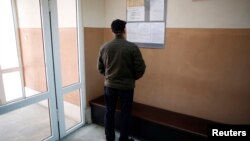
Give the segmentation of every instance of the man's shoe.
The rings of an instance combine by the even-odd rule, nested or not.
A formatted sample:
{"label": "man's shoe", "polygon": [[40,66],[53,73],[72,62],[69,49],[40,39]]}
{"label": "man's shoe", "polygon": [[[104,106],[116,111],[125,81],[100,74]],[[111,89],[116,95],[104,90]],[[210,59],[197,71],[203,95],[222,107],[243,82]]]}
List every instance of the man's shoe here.
{"label": "man's shoe", "polygon": [[135,139],[132,138],[128,139],[128,141],[135,141],[133,140]]}
{"label": "man's shoe", "polygon": [[[125,141],[134,141],[134,139],[132,138],[129,139]],[[120,140],[118,141],[122,141],[124,140]]]}

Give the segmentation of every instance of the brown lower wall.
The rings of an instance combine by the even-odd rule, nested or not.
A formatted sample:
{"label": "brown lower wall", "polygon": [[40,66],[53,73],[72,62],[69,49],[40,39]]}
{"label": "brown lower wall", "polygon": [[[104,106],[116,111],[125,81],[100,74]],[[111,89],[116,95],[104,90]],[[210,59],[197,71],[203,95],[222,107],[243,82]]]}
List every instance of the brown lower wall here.
{"label": "brown lower wall", "polygon": [[[141,50],[147,66],[145,76],[137,82],[135,93],[135,101],[141,103],[173,111],[195,116],[224,123],[239,124],[250,124],[250,105],[249,101],[250,97],[250,29],[192,29],[168,28],[166,32],[166,46],[162,49],[149,49],[141,48]],[[112,34],[110,29],[104,28],[104,41],[112,40]]]}
{"label": "brown lower wall", "polygon": [[86,94],[87,104],[89,104],[89,101],[96,98],[101,95],[103,94],[103,88],[104,78],[98,73],[97,68],[97,59],[100,46],[103,44],[104,32],[103,28],[84,28],[84,43],[85,57],[86,85]]}
{"label": "brown lower wall", "polygon": [[167,43],[165,49],[141,49],[147,65],[147,70],[144,78],[137,83],[135,101],[157,107],[204,118],[221,122],[238,124],[243,123],[250,123],[250,102],[249,104],[250,95],[250,30],[216,29],[167,29]]}
{"label": "brown lower wall", "polygon": [[[250,124],[250,104],[249,102],[250,96],[250,29],[193,29],[167,28],[167,42],[165,48],[161,49],[149,49],[141,48],[141,50],[147,66],[145,76],[137,82],[135,93],[135,101],[141,103],[169,110],[199,117],[224,123],[241,124]],[[42,51],[42,40],[41,32],[36,29],[20,29],[21,37],[21,44],[25,46],[22,50],[24,68],[25,84],[37,90],[46,90],[45,83],[46,82]],[[97,72],[96,65],[99,48],[105,42],[113,38],[110,28],[84,28],[84,37],[86,73],[86,81],[87,103],[91,100],[103,94],[103,77]],[[66,35],[75,34],[73,30],[66,29],[61,31],[67,42],[71,41]],[[76,97],[68,96],[69,101],[73,102]],[[62,42],[61,44],[71,44]]]}

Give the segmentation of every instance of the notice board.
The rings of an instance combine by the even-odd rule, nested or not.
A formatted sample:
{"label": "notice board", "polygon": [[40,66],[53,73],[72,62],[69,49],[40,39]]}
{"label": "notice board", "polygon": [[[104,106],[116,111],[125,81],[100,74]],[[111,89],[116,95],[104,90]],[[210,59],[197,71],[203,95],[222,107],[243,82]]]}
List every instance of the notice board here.
{"label": "notice board", "polygon": [[127,34],[127,40],[136,43],[139,47],[154,48],[163,48],[165,45],[165,38],[166,16],[166,6],[167,0],[127,0],[127,24],[126,28]]}

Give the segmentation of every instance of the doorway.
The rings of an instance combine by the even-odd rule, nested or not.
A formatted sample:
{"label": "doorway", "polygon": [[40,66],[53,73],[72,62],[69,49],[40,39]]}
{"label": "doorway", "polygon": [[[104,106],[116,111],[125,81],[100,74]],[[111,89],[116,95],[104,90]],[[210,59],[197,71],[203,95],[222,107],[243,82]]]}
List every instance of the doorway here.
{"label": "doorway", "polygon": [[0,30],[0,108],[1,138],[5,140],[56,140],[63,137],[81,127],[85,122],[85,86],[83,51],[83,34],[81,20],[81,5],[80,0],[1,0],[0,5],[0,17],[1,19]]}

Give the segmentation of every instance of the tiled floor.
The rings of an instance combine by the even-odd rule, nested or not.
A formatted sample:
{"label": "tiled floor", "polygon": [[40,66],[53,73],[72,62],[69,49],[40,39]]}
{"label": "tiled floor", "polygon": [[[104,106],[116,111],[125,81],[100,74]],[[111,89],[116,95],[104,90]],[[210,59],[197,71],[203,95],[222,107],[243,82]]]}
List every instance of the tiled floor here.
{"label": "tiled floor", "polygon": [[[0,141],[40,141],[52,135],[51,134],[50,123],[48,107],[43,105],[48,102],[46,101],[42,103],[40,103],[34,104],[2,115],[0,115]],[[88,124],[90,125],[86,125],[74,132],[60,140],[61,141],[105,141],[104,128],[101,126],[94,124]],[[73,125],[77,123],[77,122],[71,119],[66,117],[66,121],[69,125]],[[116,131],[116,141],[118,141],[119,135],[118,131],[117,133]],[[143,141],[138,139],[134,141]]]}
{"label": "tiled floor", "polygon": [[[42,101],[44,102],[37,103],[8,113],[1,115],[0,116],[0,141],[40,141],[50,136],[51,136],[50,118],[48,106],[48,101]],[[72,125],[70,126],[65,126],[68,128],[78,123],[78,120],[73,120],[67,116],[65,118],[67,125]],[[47,103],[47,107],[46,105],[45,103]]]}
{"label": "tiled floor", "polygon": [[50,124],[48,108],[46,108],[38,104],[33,104],[35,105],[31,105],[24,108],[19,109],[15,111],[10,112],[3,115],[0,115],[0,141],[34,141],[41,140],[49,136],[51,136]]}
{"label": "tiled floor", "polygon": [[[105,139],[104,128],[101,126],[94,124],[91,124],[87,125],[79,129],[71,134],[67,136],[61,140],[59,141],[106,141]],[[120,141],[117,139],[119,138],[119,134],[120,133],[116,132],[116,141]],[[143,141],[141,140],[135,139],[135,141]]]}

